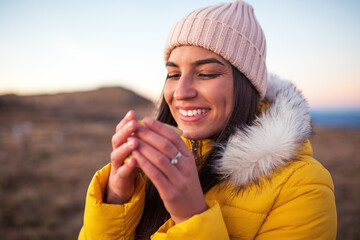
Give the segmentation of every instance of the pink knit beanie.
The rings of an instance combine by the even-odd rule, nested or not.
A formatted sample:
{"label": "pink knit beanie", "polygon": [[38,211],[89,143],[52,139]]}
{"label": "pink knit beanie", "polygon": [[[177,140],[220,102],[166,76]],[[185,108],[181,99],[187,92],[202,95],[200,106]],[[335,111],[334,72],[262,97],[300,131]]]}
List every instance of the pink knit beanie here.
{"label": "pink knit beanie", "polygon": [[228,61],[248,78],[258,91],[260,95],[260,99],[263,99],[267,86],[267,71],[265,62],[266,56],[266,43],[264,34],[257,20],[256,20],[252,6],[240,0],[236,0],[230,3],[221,3],[216,5],[198,9],[188,14],[175,25],[170,32],[165,47],[165,61],[167,61],[172,50],[177,46],[188,45],[198,46],[212,51],[221,56]]}

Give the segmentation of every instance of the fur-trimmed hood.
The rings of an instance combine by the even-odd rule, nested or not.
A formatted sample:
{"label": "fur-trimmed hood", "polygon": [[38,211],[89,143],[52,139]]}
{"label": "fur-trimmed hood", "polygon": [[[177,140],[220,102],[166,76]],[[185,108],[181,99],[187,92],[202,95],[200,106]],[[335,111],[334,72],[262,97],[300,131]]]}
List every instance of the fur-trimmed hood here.
{"label": "fur-trimmed hood", "polygon": [[299,148],[311,135],[311,119],[308,104],[298,89],[290,82],[281,80],[274,76],[270,76],[268,80],[268,88],[264,100],[269,102],[270,106],[262,110],[252,126],[247,127],[243,130],[236,130],[225,147],[223,148],[222,157],[217,163],[215,167],[218,173],[222,175],[225,179],[229,179],[235,186],[240,187],[259,181],[261,177],[268,177],[271,172],[284,165],[288,162],[295,159]]}

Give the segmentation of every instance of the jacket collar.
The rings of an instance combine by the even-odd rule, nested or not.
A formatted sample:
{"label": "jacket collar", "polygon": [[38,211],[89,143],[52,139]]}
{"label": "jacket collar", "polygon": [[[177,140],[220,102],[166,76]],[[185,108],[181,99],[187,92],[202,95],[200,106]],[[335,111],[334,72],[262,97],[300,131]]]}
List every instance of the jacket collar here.
{"label": "jacket collar", "polygon": [[200,168],[204,161],[204,157],[208,151],[210,151],[213,146],[213,141],[209,139],[197,140],[195,140],[196,144],[196,146],[194,146],[194,140],[187,139],[183,137],[182,137],[184,141],[187,146],[191,151],[194,155],[197,167]]}
{"label": "jacket collar", "polygon": [[222,156],[214,167],[219,174],[223,176],[223,179],[229,179],[232,185],[236,187],[242,187],[258,181],[263,177],[268,177],[274,171],[288,162],[296,159],[301,149],[308,154],[312,154],[310,144],[303,144],[311,136],[312,130],[308,104],[300,92],[292,83],[278,79],[274,76],[270,76],[268,82],[268,88],[264,100],[270,103],[268,108],[263,108],[252,125],[247,127],[243,130],[237,129],[230,139],[226,146],[222,147]]}

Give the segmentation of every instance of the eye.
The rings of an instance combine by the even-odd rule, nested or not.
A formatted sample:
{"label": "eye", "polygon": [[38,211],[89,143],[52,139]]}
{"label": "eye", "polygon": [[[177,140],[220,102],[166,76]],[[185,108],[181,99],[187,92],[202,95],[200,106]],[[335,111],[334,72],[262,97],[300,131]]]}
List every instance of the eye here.
{"label": "eye", "polygon": [[179,74],[167,74],[167,75],[166,79],[170,79],[177,80],[179,79],[181,75]]}
{"label": "eye", "polygon": [[197,76],[199,76],[199,78],[204,79],[212,79],[217,77],[221,75],[222,74],[207,74],[201,73]]}

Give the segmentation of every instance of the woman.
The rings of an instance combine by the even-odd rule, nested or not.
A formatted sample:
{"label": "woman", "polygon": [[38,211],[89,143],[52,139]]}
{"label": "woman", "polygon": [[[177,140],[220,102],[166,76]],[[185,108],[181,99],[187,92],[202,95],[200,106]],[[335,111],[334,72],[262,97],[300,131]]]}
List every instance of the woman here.
{"label": "woman", "polygon": [[[143,126],[135,121],[135,113],[131,110],[118,125],[112,140],[113,149],[111,163],[96,173],[88,189],[83,226],[78,239],[193,239],[336,239],[336,214],[332,180],[329,173],[312,156],[312,150],[308,139],[311,134],[311,126],[307,103],[299,92],[291,83],[267,78],[265,59],[265,39],[251,6],[241,1],[234,1],[204,8],[193,11],[177,23],[170,33],[165,48],[165,60],[168,73],[163,93],[163,98],[157,120],[145,117]],[[183,131],[182,138],[164,123],[176,126]],[[129,153],[132,158],[124,162]]]}

